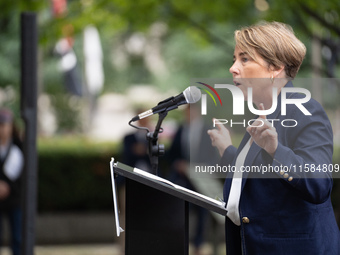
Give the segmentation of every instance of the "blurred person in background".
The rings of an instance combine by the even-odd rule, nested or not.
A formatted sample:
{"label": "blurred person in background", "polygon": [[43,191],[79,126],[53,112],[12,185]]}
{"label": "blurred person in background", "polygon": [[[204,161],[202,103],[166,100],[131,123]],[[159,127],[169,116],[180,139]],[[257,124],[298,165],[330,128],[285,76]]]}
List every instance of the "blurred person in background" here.
{"label": "blurred person in background", "polygon": [[20,255],[21,237],[21,224],[22,220],[21,201],[21,185],[20,181],[24,163],[24,157],[22,151],[22,145],[17,131],[14,125],[13,113],[9,109],[3,108],[0,111],[0,162],[1,166],[0,177],[0,244],[2,244],[3,236],[3,218],[7,217],[9,223],[11,238],[10,242],[13,255]]}
{"label": "blurred person in background", "polygon": [[[121,162],[129,166],[143,170],[149,172],[151,171],[151,167],[150,160],[148,154],[148,142],[146,138],[146,130],[136,130],[126,135],[123,139],[123,145],[122,158]],[[121,218],[120,217],[121,227],[125,230],[125,210],[126,206],[125,203],[126,199],[125,188],[125,177],[118,175],[116,181],[119,197],[119,206]],[[150,118],[139,119],[136,125],[140,127],[145,127],[151,130],[150,122]],[[122,233],[122,238],[119,238],[119,243],[121,251],[121,254],[125,254],[125,232]],[[138,108],[134,111],[138,114],[146,110],[143,108]]]}
{"label": "blurred person in background", "polygon": [[[132,167],[135,167],[145,171],[150,172],[151,168],[150,160],[148,154],[148,142],[146,138],[146,130],[138,130],[125,136],[123,140],[123,153],[122,158],[123,156],[122,162]],[[152,131],[150,124],[150,118],[144,118],[137,121],[137,126],[141,127],[145,127]],[[145,111],[144,109],[137,109],[136,112],[138,114]]]}
{"label": "blurred person in background", "polygon": [[[208,129],[200,117],[200,109],[198,105],[193,104],[185,107],[185,118],[184,123],[179,126],[176,132],[166,158],[169,162],[170,168],[170,181],[176,184],[197,192],[201,192],[195,184],[195,180],[190,178],[189,170],[190,166],[190,162],[198,163],[201,162],[216,162],[218,161],[216,157],[217,154],[215,148],[212,147],[209,136],[207,132]],[[196,214],[195,227],[193,236],[194,254],[197,255],[202,254],[202,245],[204,241],[205,229],[209,214],[207,210],[202,207],[190,204],[190,211]],[[205,150],[201,150],[198,148],[205,148]],[[210,180],[205,179],[206,182]]]}

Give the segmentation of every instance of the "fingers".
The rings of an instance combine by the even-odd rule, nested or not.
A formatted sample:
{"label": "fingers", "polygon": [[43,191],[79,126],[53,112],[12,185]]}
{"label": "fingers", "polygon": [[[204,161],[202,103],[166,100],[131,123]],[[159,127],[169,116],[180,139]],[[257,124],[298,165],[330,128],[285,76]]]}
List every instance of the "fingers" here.
{"label": "fingers", "polygon": [[[274,135],[276,134],[276,130],[272,123],[269,123],[266,118],[266,115],[259,115],[259,117],[250,125],[252,126],[248,126],[246,130],[252,136],[254,140],[262,139],[264,136],[269,135]],[[265,111],[264,105],[262,102],[259,106],[259,109],[263,111],[264,109]]]}
{"label": "fingers", "polygon": [[268,122],[267,120],[262,118],[257,118],[252,124],[246,128],[247,132],[248,132],[252,135],[256,134],[261,133],[265,130],[267,129],[276,130],[272,123]]}
{"label": "fingers", "polygon": [[213,139],[216,135],[216,130],[214,129],[210,130],[207,131],[207,132],[211,139]]}
{"label": "fingers", "polygon": [[217,124],[215,129],[208,130],[207,132],[212,142],[212,146],[216,147],[218,150],[221,156],[222,156],[225,149],[231,145],[232,145],[232,143],[229,131],[228,130],[223,124],[216,119],[213,119],[213,121],[216,125]]}
{"label": "fingers", "polygon": [[217,139],[221,139],[221,135],[217,129],[211,129],[213,130],[208,130],[207,132],[210,137],[210,138],[213,144]]}
{"label": "fingers", "polygon": [[217,119],[213,118],[213,120],[212,120],[214,124],[214,125],[217,129],[221,131],[221,130],[226,129],[222,123]]}
{"label": "fingers", "polygon": [[257,131],[265,126],[266,126],[266,125],[268,121],[264,120],[266,119],[259,118],[255,120],[251,125],[246,128],[246,131],[250,133],[251,135],[260,131]]}
{"label": "fingers", "polygon": [[[274,123],[268,121],[265,115],[259,115],[259,116],[251,125],[246,128],[247,132],[251,135],[252,141],[253,141],[260,147],[266,151],[273,157],[277,148],[278,144],[278,135],[274,126]],[[260,111],[261,110],[265,110],[263,103],[262,102],[259,106]]]}
{"label": "fingers", "polygon": [[[248,126],[246,130],[250,133],[258,132],[262,132],[263,130],[267,128],[271,128],[272,127],[268,121],[267,122],[266,115],[259,115],[259,117],[253,122],[251,126]],[[263,103],[260,103],[259,108],[261,111],[265,110],[264,105]]]}
{"label": "fingers", "polygon": [[247,129],[248,132],[255,140],[264,138],[265,137],[269,135],[269,136],[273,136],[276,134],[276,130],[274,126],[273,128],[269,123],[263,122],[266,123],[262,126],[258,127],[250,127],[250,125]]}
{"label": "fingers", "polygon": [[[254,121],[251,125],[252,126],[248,126],[246,130],[250,133],[252,140],[256,142],[255,143],[266,151],[273,157],[277,148],[278,144],[278,136],[275,128],[272,121],[271,123],[267,120],[265,115],[260,115],[259,118]],[[264,106],[262,103],[258,106],[260,110],[264,110]]]}
{"label": "fingers", "polygon": [[[262,102],[259,106],[259,109],[263,111],[264,110],[265,110],[264,104]],[[260,115],[259,118],[266,119],[266,115]]]}

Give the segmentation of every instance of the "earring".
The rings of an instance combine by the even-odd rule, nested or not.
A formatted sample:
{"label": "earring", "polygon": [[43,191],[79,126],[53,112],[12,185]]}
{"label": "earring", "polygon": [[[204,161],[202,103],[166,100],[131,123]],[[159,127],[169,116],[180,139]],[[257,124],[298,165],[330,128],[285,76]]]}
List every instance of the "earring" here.
{"label": "earring", "polygon": [[270,79],[273,84],[274,82],[274,80],[273,73]]}

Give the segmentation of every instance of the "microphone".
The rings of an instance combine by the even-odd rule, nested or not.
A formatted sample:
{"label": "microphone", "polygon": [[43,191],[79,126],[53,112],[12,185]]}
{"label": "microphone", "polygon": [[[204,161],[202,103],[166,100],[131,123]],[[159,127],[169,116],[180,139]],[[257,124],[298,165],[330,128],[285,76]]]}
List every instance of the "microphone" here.
{"label": "microphone", "polygon": [[177,109],[179,105],[195,103],[200,100],[201,96],[201,92],[198,88],[194,86],[189,86],[191,87],[186,88],[183,92],[178,95],[174,97],[171,97],[158,103],[158,105],[132,118],[131,122],[139,120],[158,113],[170,111],[174,109]]}

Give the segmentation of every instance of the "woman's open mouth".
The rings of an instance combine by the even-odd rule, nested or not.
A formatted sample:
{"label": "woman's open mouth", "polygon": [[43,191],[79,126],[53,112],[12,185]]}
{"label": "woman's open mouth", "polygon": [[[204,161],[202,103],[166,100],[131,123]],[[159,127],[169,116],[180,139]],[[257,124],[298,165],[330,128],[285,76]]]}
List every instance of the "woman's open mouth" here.
{"label": "woman's open mouth", "polygon": [[238,86],[242,84],[238,82],[234,80],[235,81],[233,81],[236,86]]}

